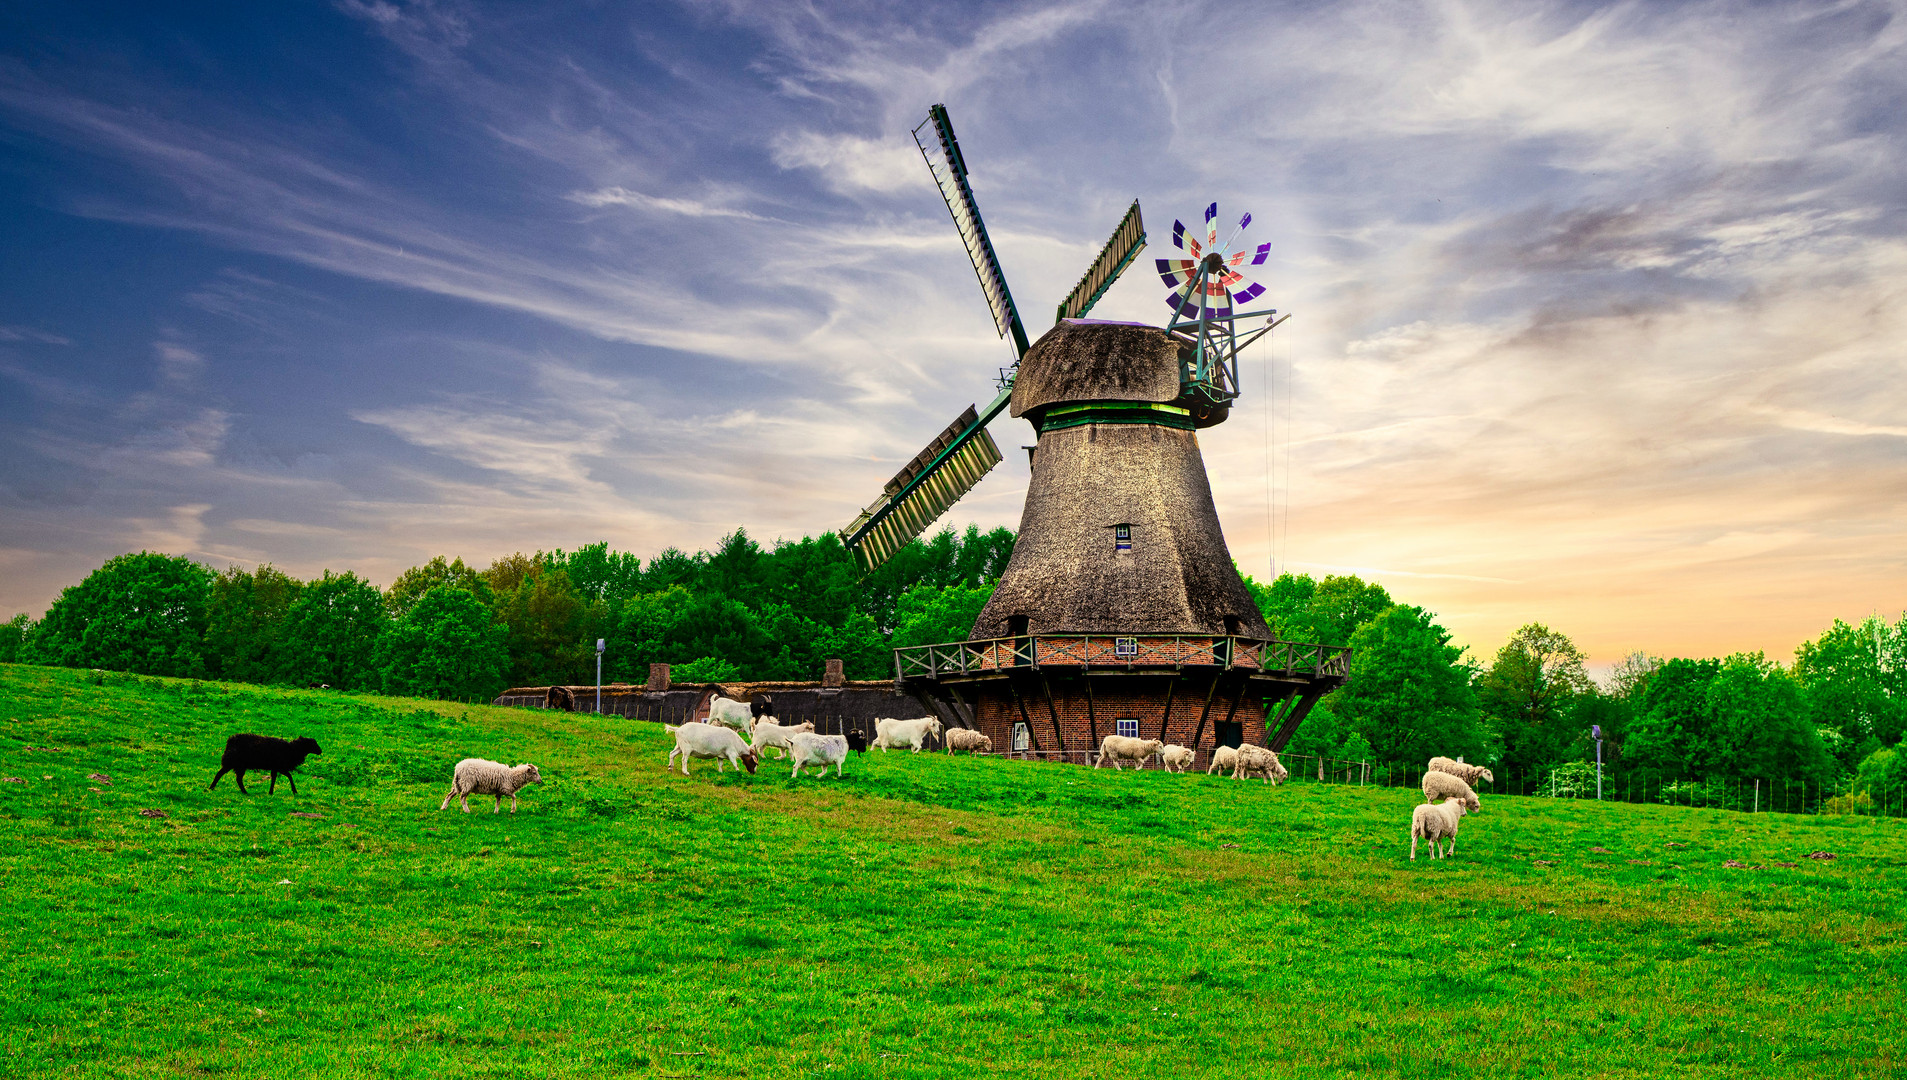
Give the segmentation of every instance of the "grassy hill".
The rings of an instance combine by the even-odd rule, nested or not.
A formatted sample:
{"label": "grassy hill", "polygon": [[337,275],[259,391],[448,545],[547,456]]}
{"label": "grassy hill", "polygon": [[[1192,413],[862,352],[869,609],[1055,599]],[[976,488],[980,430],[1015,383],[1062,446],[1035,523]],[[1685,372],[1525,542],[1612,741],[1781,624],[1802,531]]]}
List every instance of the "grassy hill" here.
{"label": "grassy hill", "polygon": [[[0,861],[0,1035],[10,1075],[137,1076],[1030,1076],[1597,1076],[1882,1075],[1903,1069],[1907,836],[1902,823],[1486,796],[1450,861],[1406,860],[1412,792],[1296,783],[1274,789],[1222,779],[899,754],[851,756],[845,779],[791,781],[772,761],[756,776],[666,775],[661,727],[607,718],[0,665],[0,777]],[[207,790],[225,735],[238,731],[315,736],[325,749],[300,773],[300,794]],[[437,811],[455,760],[470,755],[537,763],[545,776],[515,816]]]}

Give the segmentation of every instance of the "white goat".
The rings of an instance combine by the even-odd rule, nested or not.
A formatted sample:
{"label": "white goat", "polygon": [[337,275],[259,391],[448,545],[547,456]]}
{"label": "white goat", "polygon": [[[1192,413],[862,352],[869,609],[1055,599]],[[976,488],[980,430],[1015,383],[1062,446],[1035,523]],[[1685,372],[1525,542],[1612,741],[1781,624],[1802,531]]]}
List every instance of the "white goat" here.
{"label": "white goat", "polygon": [[1221,746],[1214,749],[1207,773],[1208,775],[1228,769],[1235,770],[1237,762],[1237,751],[1235,747]]}
{"label": "white goat", "polygon": [[795,734],[791,737],[790,755],[793,761],[792,778],[799,777],[808,764],[820,765],[820,776],[824,777],[827,764],[835,764],[838,778],[842,775],[842,767],[848,751],[848,741],[844,735],[822,735],[804,732]]}
{"label": "white goat", "polygon": [[1434,801],[1438,799],[1452,799],[1463,803],[1470,813],[1480,813],[1480,802],[1477,796],[1465,782],[1454,775],[1442,772],[1425,772],[1421,785],[1426,801]]}
{"label": "white goat", "polygon": [[777,748],[780,752],[777,756],[786,757],[792,735],[798,733],[815,731],[813,723],[805,721],[798,725],[788,726],[782,725],[770,716],[757,721],[752,737],[752,744],[759,754],[769,747]]}
{"label": "white goat", "polygon": [[730,699],[719,695],[711,699],[706,723],[727,727],[746,734],[752,734],[757,714],[749,703]]}
{"label": "white goat", "polygon": [[1478,784],[1480,780],[1494,783],[1494,779],[1490,770],[1482,766],[1467,764],[1458,759],[1439,756],[1430,759],[1427,768],[1431,771],[1446,773],[1457,777],[1473,788]]}
{"label": "white goat", "polygon": [[447,807],[452,798],[458,798],[464,811],[469,813],[468,798],[470,794],[492,794],[495,798],[493,813],[500,812],[501,797],[508,795],[512,800],[512,814],[517,810],[517,793],[527,785],[541,782],[540,774],[534,764],[522,764],[512,767],[486,759],[466,758],[454,765],[452,787],[440,806],[440,811]]}
{"label": "white goat", "polygon": [[1148,740],[1116,735],[1110,735],[1103,738],[1098,757],[1093,766],[1095,770],[1110,759],[1117,771],[1122,771],[1122,762],[1129,761],[1135,763],[1135,767],[1142,767],[1146,759],[1163,751],[1165,744],[1157,739]]}
{"label": "white goat", "polygon": [[991,753],[991,738],[971,729],[957,728],[947,731],[945,739],[946,751],[949,755],[958,749],[972,753]]}
{"label": "white goat", "polygon": [[1160,752],[1160,759],[1166,771],[1182,773],[1188,770],[1194,758],[1194,752],[1190,749],[1181,745],[1173,744],[1167,744]]}
{"label": "white goat", "polygon": [[917,754],[925,744],[929,736],[939,737],[944,731],[943,723],[937,718],[928,717],[908,720],[885,718],[875,720],[876,737],[871,745],[881,748],[885,752],[889,749],[910,749]]}
{"label": "white goat", "polygon": [[1236,763],[1233,774],[1234,781],[1246,776],[1262,776],[1268,785],[1275,785],[1287,779],[1288,773],[1275,752],[1263,747],[1247,744],[1236,748]]}
{"label": "white goat", "polygon": [[1465,811],[1465,803],[1455,798],[1440,804],[1418,804],[1413,810],[1411,829],[1411,860],[1415,859],[1418,839],[1426,839],[1430,842],[1432,859],[1439,858],[1438,841],[1445,839],[1449,841],[1445,855],[1454,854],[1454,845],[1459,823]]}
{"label": "white goat", "polygon": [[673,768],[679,754],[681,761],[680,768],[684,776],[689,774],[688,764],[691,757],[717,759],[718,774],[723,770],[723,760],[739,768],[744,766],[751,775],[756,771],[758,755],[736,732],[726,727],[703,723],[689,723],[678,726],[665,725],[665,730],[674,735],[676,742],[670,753],[667,767]]}

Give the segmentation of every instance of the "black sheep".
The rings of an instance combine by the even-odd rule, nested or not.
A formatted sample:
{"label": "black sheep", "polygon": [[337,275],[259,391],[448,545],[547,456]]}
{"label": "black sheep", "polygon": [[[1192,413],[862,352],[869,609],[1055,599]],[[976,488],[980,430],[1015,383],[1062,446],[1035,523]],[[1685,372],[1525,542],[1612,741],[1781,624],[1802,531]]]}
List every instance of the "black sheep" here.
{"label": "black sheep", "polygon": [[864,754],[868,745],[867,735],[862,731],[857,729],[850,729],[845,732],[849,748],[855,752]]}
{"label": "black sheep", "polygon": [[292,771],[301,766],[309,755],[322,753],[317,741],[307,736],[289,742],[280,738],[250,734],[235,734],[228,739],[221,760],[221,767],[208,789],[215,788],[219,780],[228,772],[233,772],[241,794],[249,794],[242,780],[247,771],[268,771],[272,774],[267,794],[275,794],[275,782],[279,775],[283,774],[291,785],[293,794],[298,794]]}

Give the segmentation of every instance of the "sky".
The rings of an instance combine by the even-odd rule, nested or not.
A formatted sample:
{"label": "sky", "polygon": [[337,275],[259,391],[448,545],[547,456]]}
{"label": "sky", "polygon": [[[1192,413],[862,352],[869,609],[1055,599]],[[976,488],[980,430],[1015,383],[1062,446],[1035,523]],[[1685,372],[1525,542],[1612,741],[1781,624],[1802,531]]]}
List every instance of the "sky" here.
{"label": "sky", "polygon": [[[1907,607],[1907,3],[838,3],[535,4],[343,0],[332,4],[10,4],[0,9],[0,616],[34,615],[109,556],[149,548],[224,565],[353,570],[380,584],[438,553],[473,561],[601,541],[639,554],[708,547],[739,526],[763,542],[839,529],[1010,360],[909,130],[945,102],[1007,279],[1034,337],[1134,198],[1141,199],[1152,244],[1092,315],[1161,323],[1170,226],[1214,201],[1274,248],[1258,278],[1289,321],[1243,356],[1239,406],[1200,438],[1230,548],[1244,572],[1357,573],[1428,609],[1482,660],[1531,620],[1569,634],[1600,667],[1633,650],[1692,657],[1761,650],[1780,660],[1831,623]],[[991,429],[1008,456],[944,521],[1017,526],[1033,431],[1004,415]]]}

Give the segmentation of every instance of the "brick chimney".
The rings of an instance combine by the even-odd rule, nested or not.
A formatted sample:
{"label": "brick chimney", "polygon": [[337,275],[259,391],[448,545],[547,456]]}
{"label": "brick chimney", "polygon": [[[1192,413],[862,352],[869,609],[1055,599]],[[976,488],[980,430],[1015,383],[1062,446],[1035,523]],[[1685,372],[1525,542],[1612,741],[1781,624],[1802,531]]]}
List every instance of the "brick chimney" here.
{"label": "brick chimney", "polygon": [[823,688],[838,688],[843,686],[845,682],[843,664],[840,659],[828,659],[826,664],[823,682]]}
{"label": "brick chimney", "polygon": [[649,667],[649,676],[644,688],[645,692],[652,693],[666,692],[670,686],[670,665],[665,663],[651,663]]}

